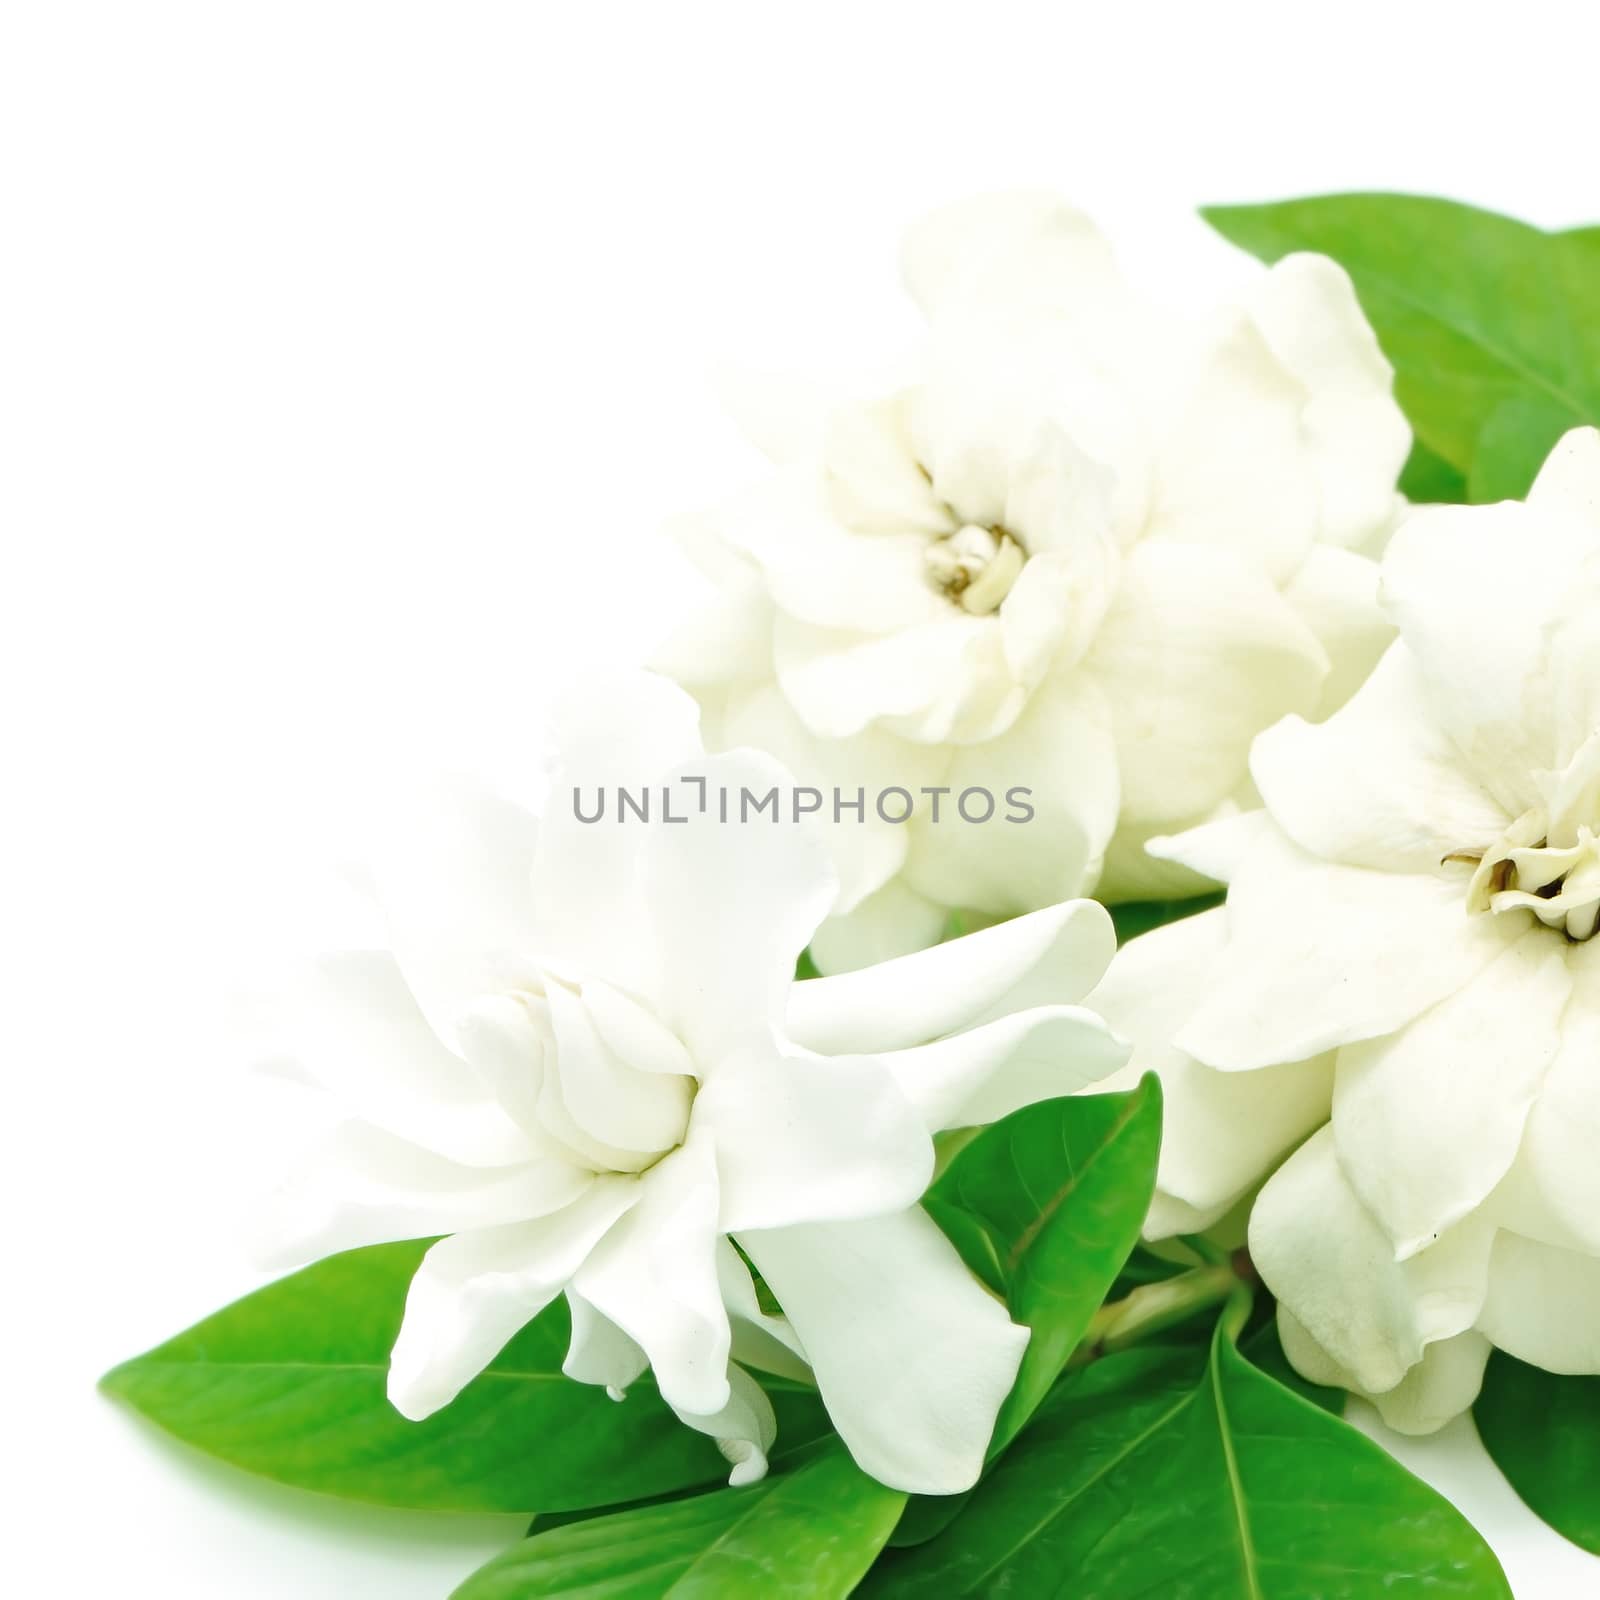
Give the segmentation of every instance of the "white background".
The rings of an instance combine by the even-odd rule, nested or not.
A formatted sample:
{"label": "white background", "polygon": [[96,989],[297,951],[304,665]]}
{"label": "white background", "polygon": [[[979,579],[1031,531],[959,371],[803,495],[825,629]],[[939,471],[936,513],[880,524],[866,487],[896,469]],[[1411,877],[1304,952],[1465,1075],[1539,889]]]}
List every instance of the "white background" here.
{"label": "white background", "polygon": [[[1600,36],[1591,5],[968,5],[694,5],[67,3],[6,5],[0,25],[0,533],[0,693],[4,698],[4,1242],[0,1430],[10,1483],[1,1569],[34,1569],[19,1593],[436,1600],[521,1524],[354,1511],[206,1466],[100,1400],[93,1378],[251,1285],[236,1220],[281,1134],[242,1099],[220,1002],[273,955],[329,935],[343,908],[322,885],[390,774],[413,761],[464,761],[511,780],[537,766],[540,709],[559,684],[662,631],[685,587],[656,533],[663,516],[716,498],[754,463],[719,412],[710,376],[719,365],[859,365],[900,347],[915,327],[894,278],[897,232],[924,207],[986,187],[1044,183],[1072,195],[1118,233],[1140,273],[1186,294],[1238,270],[1190,214],[1195,204],[1370,186],[1450,193],[1555,226],[1600,218],[1593,105]],[[1487,1529],[1524,1600],[1596,1592],[1600,1566],[1538,1527],[1498,1481],[1465,1425],[1402,1453]]]}

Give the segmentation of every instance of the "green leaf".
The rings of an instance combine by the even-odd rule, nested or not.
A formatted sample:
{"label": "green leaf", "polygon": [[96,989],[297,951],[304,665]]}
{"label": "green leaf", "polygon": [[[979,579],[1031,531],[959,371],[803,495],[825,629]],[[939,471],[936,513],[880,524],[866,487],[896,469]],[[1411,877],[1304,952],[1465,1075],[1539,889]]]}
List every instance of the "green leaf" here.
{"label": "green leaf", "polygon": [[1200,1263],[1195,1259],[1181,1260],[1169,1259],[1141,1242],[1137,1244],[1120,1271],[1108,1295],[1109,1300],[1121,1299],[1136,1289],[1158,1282],[1165,1281]]}
{"label": "green leaf", "polygon": [[[268,1285],[105,1376],[101,1385],[172,1435],[235,1466],[284,1483],[349,1499],[409,1508],[461,1511],[561,1511],[646,1497],[724,1478],[728,1469],[711,1440],[682,1425],[645,1379],[621,1403],[561,1375],[569,1328],[564,1301],[558,1301],[521,1331],[457,1400],[420,1424],[394,1412],[384,1396],[388,1359],[400,1322],[407,1286],[426,1245],[407,1243],[348,1252]],[[766,1384],[779,1416],[780,1450],[793,1450],[827,1431],[826,1417],[814,1392],[773,1380]]]}
{"label": "green leaf", "polygon": [[1185,899],[1175,900],[1134,902],[1108,906],[1119,946],[1140,935],[1171,922],[1183,919],[1214,908],[1224,902],[1225,894],[1222,890]]}
{"label": "green leaf", "polygon": [[1561,406],[1542,395],[1512,396],[1490,414],[1479,436],[1467,483],[1467,501],[1478,504],[1525,497],[1551,448],[1577,420]]}
{"label": "green leaf", "polygon": [[856,1587],[892,1531],[906,1497],[862,1474],[836,1442],[806,1460],[772,1473],[758,1483],[570,1524],[528,1539],[480,1569],[457,1590],[451,1600],[530,1600],[534,1597],[588,1597],[597,1600],[685,1600],[748,1595],[767,1600],[840,1600]]}
{"label": "green leaf", "polygon": [[961,1596],[1071,1594],[1074,1600],[1313,1600],[1369,1600],[1369,1596],[1420,1594],[1464,1600],[1510,1600],[1510,1591],[1494,1556],[1461,1515],[1369,1440],[1256,1370],[1232,1345],[1224,1317],[1209,1349],[1139,1348],[1098,1360],[1059,1386],[946,1531],[918,1548],[887,1554],[860,1593],[867,1596],[953,1600]]}
{"label": "green leaf", "polygon": [[[1275,1316],[1269,1307],[1239,1340],[1239,1348],[1253,1365],[1336,1417],[1342,1415],[1347,1397],[1344,1391],[1311,1383],[1290,1366],[1279,1340]],[[912,1547],[936,1537],[959,1515],[970,1498],[969,1494],[943,1497],[912,1496],[888,1544],[895,1549]],[[1193,1277],[1194,1267],[1165,1259],[1141,1245],[1128,1258],[1108,1298],[1108,1304],[1155,1284],[1170,1284],[1180,1273]],[[1187,1319],[1143,1332],[1136,1341],[1141,1348],[1174,1346],[1205,1351],[1213,1337],[1215,1321],[1193,1313]],[[1196,1305],[1196,1314],[1215,1305],[1214,1301]],[[1061,1382],[1072,1382],[1070,1372]],[[1102,1353],[1092,1359],[1108,1359]]]}
{"label": "green leaf", "polygon": [[1415,444],[1401,472],[1398,486],[1403,494],[1413,503],[1444,504],[1465,503],[1469,497],[1466,475],[1434,453],[1418,440]]}
{"label": "green leaf", "polygon": [[997,1421],[991,1452],[1004,1447],[1053,1385],[1134,1248],[1153,1193],[1161,1124],[1160,1080],[1151,1074],[1127,1094],[1067,1097],[1026,1106],[985,1130],[959,1153],[931,1188],[924,1203],[976,1272],[1004,1291],[1014,1319],[1033,1330],[1016,1383]]}
{"label": "green leaf", "polygon": [[1203,216],[1226,237],[1268,262],[1304,249],[1324,253],[1345,266],[1396,374],[1396,395],[1427,454],[1408,471],[1413,495],[1416,483],[1453,486],[1435,470],[1439,462],[1465,481],[1466,497],[1478,502],[1524,491],[1556,440],[1573,425],[1600,422],[1600,229],[1548,233],[1509,218],[1446,200],[1385,194],[1347,194],[1253,206],[1205,208]]}
{"label": "green leaf", "polygon": [[1491,1358],[1473,1415],[1484,1445],[1519,1496],[1544,1521],[1584,1549],[1600,1554],[1600,1377],[1558,1375],[1527,1365],[1497,1350]]}
{"label": "green leaf", "polygon": [[888,1542],[889,1548],[908,1548],[926,1542],[942,1532],[963,1510],[971,1495],[970,1490],[960,1494],[941,1496],[911,1495],[908,1500],[901,1516]]}

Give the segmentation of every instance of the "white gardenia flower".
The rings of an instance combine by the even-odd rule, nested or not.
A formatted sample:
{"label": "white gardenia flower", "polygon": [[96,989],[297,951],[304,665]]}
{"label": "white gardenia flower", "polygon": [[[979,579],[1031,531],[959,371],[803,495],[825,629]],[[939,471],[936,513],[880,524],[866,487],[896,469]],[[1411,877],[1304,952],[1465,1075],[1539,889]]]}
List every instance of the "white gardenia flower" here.
{"label": "white gardenia flower", "polygon": [[[764,406],[753,427],[781,464],[754,492],[682,528],[689,550],[719,587],[713,608],[670,644],[660,664],[701,699],[712,746],[763,747],[820,790],[842,892],[815,950],[824,970],[839,970],[936,941],[953,907],[986,921],[1091,890],[1111,900],[1200,889],[1192,873],[1144,855],[1144,841],[1249,802],[1245,766],[1251,736],[1287,712],[1324,713],[1360,684],[1390,636],[1375,608],[1376,567],[1359,552],[1389,531],[1410,433],[1392,398],[1392,375],[1341,268],[1320,256],[1296,255],[1261,273],[1243,302],[1194,327],[1143,302],[1121,277],[1104,241],[1082,216],[1048,196],[1004,195],[953,206],[911,230],[904,255],[909,288],[931,324],[924,356],[910,382],[868,404]],[[958,797],[973,788],[1003,799],[1012,788],[1031,788],[1031,823],[964,822]],[[910,821],[885,820],[872,802],[889,785],[919,796]],[[866,818],[833,806],[833,788],[867,794]]]}
{"label": "white gardenia flower", "polygon": [[1600,432],[1570,433],[1549,459],[1526,503],[1419,511],[1396,534],[1383,564],[1383,601],[1400,634],[1360,693],[1320,727],[1291,717],[1257,739],[1250,763],[1266,809],[1155,846],[1230,883],[1225,907],[1133,942],[1088,1002],[1135,1037],[1135,1063],[1162,1073],[1169,1112],[1152,1236],[1211,1226],[1272,1172],[1249,1214],[1250,1254],[1278,1301],[1285,1350],[1307,1376],[1369,1394],[1394,1427],[1427,1432],[1472,1404],[1491,1345],[1556,1373],[1600,1373],[1600,665]]}
{"label": "white gardenia flower", "polygon": [[[705,758],[692,699],[665,680],[642,673],[583,692],[566,706],[558,732],[561,760],[546,816],[457,786],[399,833],[374,866],[392,949],[340,955],[311,965],[284,996],[273,1051],[348,1107],[350,1119],[306,1159],[278,1197],[268,1229],[277,1262],[296,1263],[362,1244],[439,1235],[413,1280],[391,1366],[388,1394],[404,1415],[420,1419],[450,1401],[524,1323],[564,1292],[573,1318],[567,1373],[620,1395],[647,1367],[680,1417],[718,1440],[743,1483],[765,1472],[773,1411],[747,1367],[813,1374],[831,1418],[862,1468],[892,1486],[945,1494],[971,1486],[1027,1339],[918,1204],[934,1167],[931,1134],[1076,1089],[1120,1066],[1127,1051],[1077,1000],[1100,977],[1114,945],[1106,912],[1087,901],[1057,907],[872,971],[794,983],[795,964],[836,893],[825,849],[811,830],[768,815],[720,820],[718,795],[791,782],[769,757],[745,751]],[[592,817],[599,786],[654,790],[652,818],[580,822],[573,787]],[[785,1315],[762,1311],[747,1261],[757,1268]]]}

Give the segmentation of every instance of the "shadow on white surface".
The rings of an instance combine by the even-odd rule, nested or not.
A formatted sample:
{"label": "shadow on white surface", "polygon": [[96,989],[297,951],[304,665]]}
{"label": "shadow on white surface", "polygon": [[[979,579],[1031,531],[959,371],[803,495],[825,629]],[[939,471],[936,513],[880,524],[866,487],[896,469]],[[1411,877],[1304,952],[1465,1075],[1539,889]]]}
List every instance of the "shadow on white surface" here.
{"label": "shadow on white surface", "polygon": [[1370,1404],[1352,1400],[1346,1418],[1454,1504],[1488,1538],[1504,1568],[1516,1600],[1575,1600],[1600,1594],[1600,1558],[1590,1555],[1551,1530],[1518,1498],[1483,1447],[1470,1416],[1461,1416],[1436,1434],[1422,1438],[1403,1436],[1385,1427]]}
{"label": "shadow on white surface", "polygon": [[[103,1451],[120,1466],[118,1492],[126,1497],[114,1520],[137,1529],[137,1548],[128,1561],[134,1592],[149,1582],[153,1591],[186,1596],[230,1596],[293,1592],[296,1600],[345,1600],[359,1592],[390,1600],[442,1600],[465,1576],[524,1534],[527,1515],[469,1515],[407,1511],[354,1504],[284,1486],[215,1462],[101,1396],[101,1408],[117,1414],[97,1430]],[[158,1580],[162,1572],[182,1572],[185,1587],[170,1590]]]}

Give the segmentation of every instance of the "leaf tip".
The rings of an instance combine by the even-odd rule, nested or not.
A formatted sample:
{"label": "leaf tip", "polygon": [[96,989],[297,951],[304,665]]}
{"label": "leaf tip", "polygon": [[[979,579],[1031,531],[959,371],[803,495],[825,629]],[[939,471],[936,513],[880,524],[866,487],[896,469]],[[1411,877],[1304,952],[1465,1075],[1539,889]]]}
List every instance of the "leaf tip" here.
{"label": "leaf tip", "polygon": [[131,1359],[117,1364],[102,1374],[96,1381],[96,1388],[99,1393],[118,1398],[126,1398],[130,1387],[130,1372],[135,1363]]}

